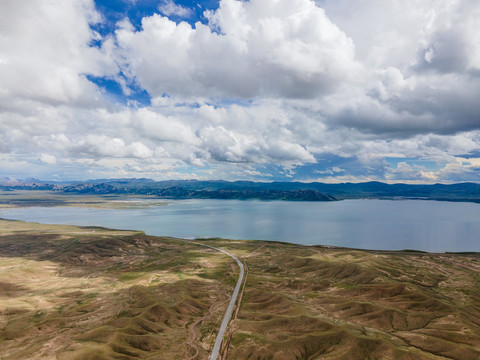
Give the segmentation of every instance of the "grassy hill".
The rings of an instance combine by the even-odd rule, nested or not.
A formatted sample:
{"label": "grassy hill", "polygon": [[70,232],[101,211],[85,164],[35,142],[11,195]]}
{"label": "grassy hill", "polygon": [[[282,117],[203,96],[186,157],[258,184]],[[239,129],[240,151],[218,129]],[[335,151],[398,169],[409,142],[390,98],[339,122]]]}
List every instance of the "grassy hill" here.
{"label": "grassy hill", "polygon": [[52,226],[0,220],[0,359],[144,359],[149,358],[186,359],[196,354],[201,358],[205,358],[212,343],[235,280],[236,269],[225,255],[174,239],[151,237],[139,232],[116,231],[94,227]]}
{"label": "grassy hill", "polygon": [[[0,359],[207,359],[239,270],[232,259],[218,252],[176,239],[147,236],[140,232],[119,231],[93,227],[57,226],[0,220]],[[235,241],[219,239],[198,240],[230,251],[241,259],[249,268],[245,291],[226,359],[450,359],[467,360],[480,358],[480,254],[435,254],[415,252],[380,252],[258,241]]]}

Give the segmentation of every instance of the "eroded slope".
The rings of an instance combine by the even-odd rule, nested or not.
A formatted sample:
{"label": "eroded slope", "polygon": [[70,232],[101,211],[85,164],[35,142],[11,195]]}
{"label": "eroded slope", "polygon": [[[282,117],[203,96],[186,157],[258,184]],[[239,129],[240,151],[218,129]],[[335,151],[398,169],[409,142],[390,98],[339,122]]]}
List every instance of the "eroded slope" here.
{"label": "eroded slope", "polygon": [[19,222],[2,221],[0,225],[2,232],[0,240],[0,359],[124,359],[147,358],[186,359],[196,357],[203,358],[207,356],[235,279],[237,271],[228,257],[199,246],[171,239],[150,237],[138,232],[113,231],[101,228],[38,225]]}

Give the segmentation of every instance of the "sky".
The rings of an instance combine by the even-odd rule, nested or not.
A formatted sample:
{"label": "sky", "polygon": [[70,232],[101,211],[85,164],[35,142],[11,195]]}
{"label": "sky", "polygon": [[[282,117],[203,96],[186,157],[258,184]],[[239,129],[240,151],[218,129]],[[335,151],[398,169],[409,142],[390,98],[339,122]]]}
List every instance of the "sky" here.
{"label": "sky", "polygon": [[374,180],[392,183],[448,183],[480,180],[480,0],[203,0],[1,0],[0,5],[0,177],[78,180],[99,178],[206,179],[281,181],[361,182]]}

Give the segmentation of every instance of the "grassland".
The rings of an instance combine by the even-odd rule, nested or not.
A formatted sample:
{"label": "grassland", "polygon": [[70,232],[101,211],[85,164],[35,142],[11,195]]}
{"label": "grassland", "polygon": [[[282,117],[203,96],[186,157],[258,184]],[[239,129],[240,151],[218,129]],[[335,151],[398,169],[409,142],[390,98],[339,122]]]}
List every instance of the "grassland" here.
{"label": "grassland", "polygon": [[[0,220],[0,359],[207,359],[239,270],[231,258],[200,246],[176,239],[147,236],[140,232],[118,231],[93,227],[57,226]],[[245,291],[228,352],[227,359],[448,359],[469,360],[480,359],[480,254],[435,254],[415,252],[378,252],[315,246],[310,247],[276,242],[205,239],[197,241],[227,250],[240,258],[250,268]]]}
{"label": "grassland", "polygon": [[383,252],[333,248],[316,246],[310,247],[271,242],[232,242],[218,239],[207,242],[241,256],[250,269],[247,284],[228,355],[229,359],[413,359],[448,359],[469,360],[480,359],[480,254],[435,254],[415,252]]}
{"label": "grassland", "polygon": [[94,227],[54,226],[0,220],[0,359],[174,359],[205,358],[215,338],[216,330],[227,304],[237,270],[229,257],[205,248],[173,239],[151,237],[139,232],[117,231]]}

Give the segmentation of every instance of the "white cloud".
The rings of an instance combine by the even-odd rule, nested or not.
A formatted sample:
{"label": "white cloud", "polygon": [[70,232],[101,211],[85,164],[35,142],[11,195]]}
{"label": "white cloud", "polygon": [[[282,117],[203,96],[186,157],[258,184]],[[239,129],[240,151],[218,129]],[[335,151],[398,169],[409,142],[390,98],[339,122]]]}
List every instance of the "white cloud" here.
{"label": "white cloud", "polygon": [[167,16],[173,16],[171,15],[177,16],[183,18],[187,18],[192,16],[192,10],[190,9],[177,4],[172,0],[163,0],[159,6],[158,5],[158,10],[163,14]]}
{"label": "white cloud", "polygon": [[[216,178],[272,177],[280,172],[293,177],[300,166],[317,164],[322,181],[349,181],[383,179],[389,181],[445,181],[478,178],[477,156],[480,152],[480,109],[478,105],[480,62],[480,33],[477,29],[480,12],[480,3],[466,0],[359,1],[343,0],[255,0],[247,1],[221,0],[219,9],[205,13],[208,24],[175,23],[168,16],[184,17],[193,14],[172,1],[164,1],[158,9],[164,14],[144,17],[140,31],[126,19],[118,23],[116,33],[102,37],[89,27],[103,21],[92,0],[0,1],[0,153],[8,155],[1,168],[14,176],[15,161],[21,174],[27,173],[30,163],[32,171],[78,177],[116,175],[135,176],[136,172],[148,176]],[[125,93],[135,94],[129,86],[134,82],[152,96],[151,106],[111,103],[86,75],[116,79]],[[438,161],[440,169],[432,170],[412,165],[409,159]],[[405,158],[393,170],[385,161],[386,157]],[[92,41],[99,41],[100,47],[90,46]],[[321,157],[332,160],[320,165]]]}
{"label": "white cloud", "polygon": [[159,141],[174,142],[196,144],[200,143],[189,125],[183,123],[173,116],[168,117],[149,109],[139,109],[132,113],[133,118],[132,121],[136,129],[144,136],[151,139]]}
{"label": "white cloud", "polygon": [[[382,0],[355,1],[347,0],[318,0],[318,4],[325,8],[327,15],[354,41],[359,59],[370,67],[377,68],[395,67],[403,71],[421,62],[426,62],[425,56],[430,59],[431,66],[435,66],[435,61],[441,61],[441,57],[450,53],[447,68],[459,65],[454,60],[460,60],[464,65],[473,64],[479,49],[478,39],[479,35],[475,26],[480,14],[480,4],[474,1],[462,0],[418,0],[404,1]],[[469,61],[463,61],[459,56],[469,58]]]}
{"label": "white cloud", "polygon": [[334,175],[340,173],[347,171],[346,170],[335,166],[331,168],[327,168],[326,170],[315,170],[314,173],[324,175]]}
{"label": "white cloud", "polygon": [[55,156],[47,154],[41,154],[40,159],[40,161],[46,164],[56,164],[56,160]]}
{"label": "white cloud", "polygon": [[357,128],[361,131],[382,132],[391,136],[396,133],[401,136],[430,132],[449,133],[479,128],[480,121],[476,95],[480,92],[479,75],[480,34],[474,25],[480,18],[480,2],[464,0],[388,1],[373,0],[358,2],[346,0],[324,0],[319,2],[326,10],[326,14],[355,42],[357,59],[363,64],[369,75],[362,88],[349,87],[347,91],[335,94],[324,103],[330,122]]}
{"label": "white cloud", "polygon": [[284,0],[274,1],[254,0],[247,2],[231,0],[221,0],[219,9],[207,13],[210,27],[197,22],[194,28],[183,22],[178,24],[157,14],[142,19],[142,31],[135,31],[129,24],[123,24],[116,34],[122,56],[125,60],[124,71],[134,78],[153,96],[161,96],[165,93],[188,97],[195,96],[247,98],[259,96],[277,96],[307,98],[330,93],[336,88],[337,84],[353,80],[361,68],[354,60],[354,46],[351,40],[326,17],[324,11],[311,0]]}
{"label": "white cloud", "polygon": [[0,105],[2,109],[25,112],[36,105],[31,102],[54,105],[65,104],[87,106],[99,101],[95,86],[87,80],[84,74],[100,75],[117,72],[117,68],[111,58],[101,49],[90,47],[89,42],[99,37],[91,29],[89,25],[100,21],[100,15],[96,12],[93,0],[67,1],[56,0],[48,1],[27,0],[23,1],[5,0],[0,3],[0,52],[1,56],[0,67]]}
{"label": "white cloud", "polygon": [[78,144],[74,145],[72,150],[80,154],[93,156],[96,158],[123,158],[127,157],[138,158],[149,158],[153,156],[153,151],[141,142],[137,141],[127,145],[123,138],[113,138],[103,135],[96,135],[90,134],[84,139],[80,140]]}

